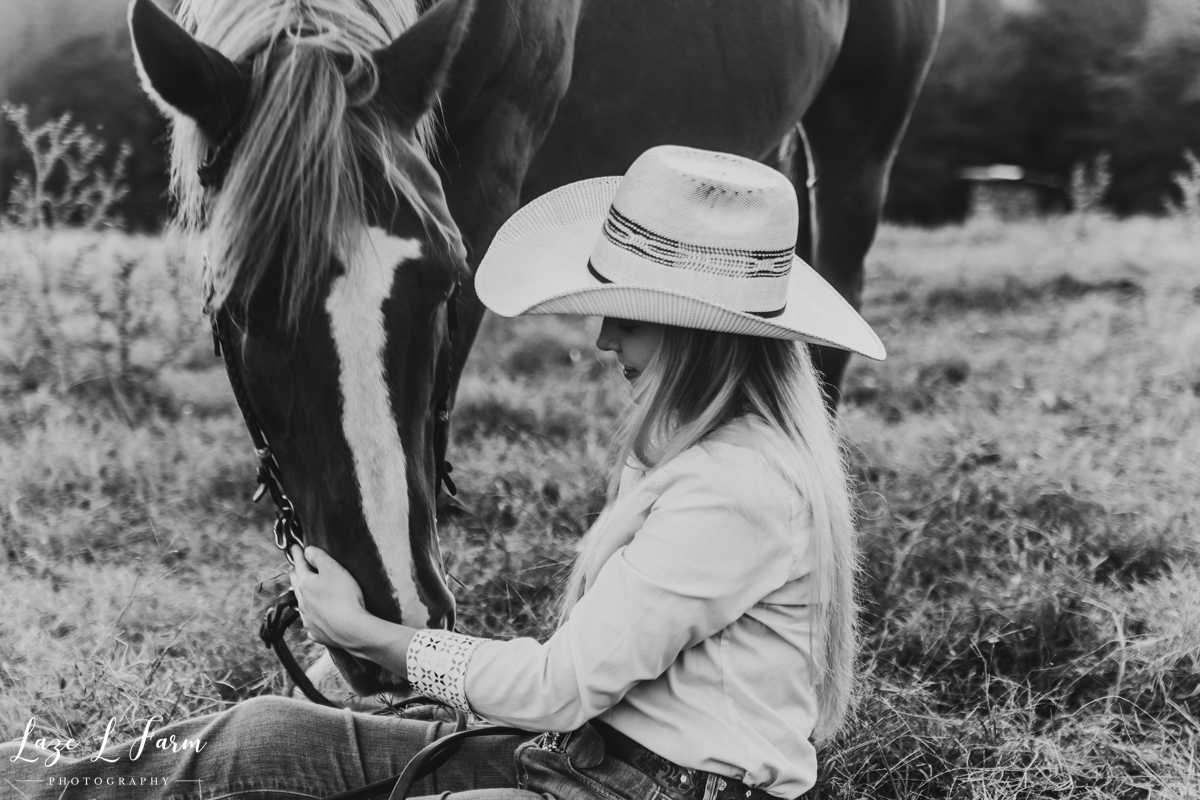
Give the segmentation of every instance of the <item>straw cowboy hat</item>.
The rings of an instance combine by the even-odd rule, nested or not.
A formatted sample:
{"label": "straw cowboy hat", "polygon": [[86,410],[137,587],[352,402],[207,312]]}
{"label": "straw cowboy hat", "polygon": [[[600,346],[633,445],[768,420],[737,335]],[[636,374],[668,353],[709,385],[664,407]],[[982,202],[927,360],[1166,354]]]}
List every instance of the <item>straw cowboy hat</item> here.
{"label": "straw cowboy hat", "polygon": [[744,157],[677,146],[658,146],[643,153],[622,177],[605,177],[576,182],[539,197],[515,213],[498,231],[476,274],[476,290],[482,302],[500,315],[549,314],[598,315],[694,328],[812,342],[848,350],[882,361],[886,350],[868,324],[817,272],[794,254],[799,212],[793,186],[781,173]]}

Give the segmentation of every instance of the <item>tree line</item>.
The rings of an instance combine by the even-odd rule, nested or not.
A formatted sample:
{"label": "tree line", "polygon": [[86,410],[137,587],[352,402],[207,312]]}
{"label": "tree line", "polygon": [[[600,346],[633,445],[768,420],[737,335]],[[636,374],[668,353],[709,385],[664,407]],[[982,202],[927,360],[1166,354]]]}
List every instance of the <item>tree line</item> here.
{"label": "tree line", "polygon": [[1056,179],[1067,190],[1074,166],[1107,160],[1113,176],[1101,203],[1116,214],[1160,213],[1181,200],[1171,175],[1186,169],[1185,150],[1200,154],[1200,4],[1193,0],[1039,0],[1018,11],[996,0],[949,0],[943,37],[893,170],[886,214],[897,221],[933,224],[962,218],[966,211],[967,187],[958,175],[964,167],[1009,163]]}
{"label": "tree line", "polygon": [[[942,40],[893,170],[885,213],[890,220],[935,225],[964,217],[968,190],[959,173],[966,167],[1001,163],[1015,165],[1054,178],[1066,188],[1074,167],[1106,158],[1113,175],[1101,203],[1115,214],[1160,213],[1179,199],[1171,176],[1186,167],[1185,150],[1200,154],[1200,2],[1183,0],[949,0]],[[8,100],[28,106],[34,124],[67,112],[111,143],[109,159],[116,159],[120,142],[128,143],[133,153],[126,166],[129,191],[116,209],[131,229],[155,230],[170,213],[166,191],[166,126],[138,86],[127,33],[115,31],[71,42],[37,64],[27,65],[10,85]],[[7,197],[15,173],[28,165],[11,126],[0,124],[0,202]]]}

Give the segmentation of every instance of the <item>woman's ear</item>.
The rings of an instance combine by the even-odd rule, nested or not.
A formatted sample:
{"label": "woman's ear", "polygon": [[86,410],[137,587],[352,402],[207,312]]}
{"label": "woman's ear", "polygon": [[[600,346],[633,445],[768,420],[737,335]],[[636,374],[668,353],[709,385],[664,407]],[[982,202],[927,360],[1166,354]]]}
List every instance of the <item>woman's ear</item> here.
{"label": "woman's ear", "polygon": [[144,88],[165,113],[174,110],[195,120],[201,131],[212,140],[219,141],[240,116],[249,92],[250,75],[212,47],[200,43],[151,0],[133,0],[129,7],[129,24],[137,68]]}
{"label": "woman's ear", "polygon": [[378,69],[381,98],[390,105],[396,122],[403,127],[412,128],[431,109],[447,83],[451,65],[465,38],[468,24],[475,8],[475,0],[441,0],[387,47],[375,52],[374,59]]}

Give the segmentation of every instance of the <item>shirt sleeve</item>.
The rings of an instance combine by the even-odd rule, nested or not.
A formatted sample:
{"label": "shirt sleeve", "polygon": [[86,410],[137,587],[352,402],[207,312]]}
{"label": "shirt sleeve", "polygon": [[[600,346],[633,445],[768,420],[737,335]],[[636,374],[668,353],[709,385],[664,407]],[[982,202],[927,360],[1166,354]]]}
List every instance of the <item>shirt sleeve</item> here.
{"label": "shirt sleeve", "polygon": [[658,678],[680,653],[727,627],[768,594],[790,580],[797,550],[791,517],[795,493],[757,452],[714,442],[678,458],[678,463],[664,467],[662,490],[632,541],[609,559],[563,625],[543,644],[533,639],[485,640],[472,650],[465,674],[464,692],[471,709],[488,720],[534,730],[572,730],[616,704],[637,682]]}

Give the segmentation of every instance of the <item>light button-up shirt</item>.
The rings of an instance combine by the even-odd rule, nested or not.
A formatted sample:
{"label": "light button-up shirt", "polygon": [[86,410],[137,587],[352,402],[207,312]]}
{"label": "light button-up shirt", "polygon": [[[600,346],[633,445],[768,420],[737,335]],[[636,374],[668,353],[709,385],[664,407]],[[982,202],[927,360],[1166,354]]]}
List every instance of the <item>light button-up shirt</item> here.
{"label": "light button-up shirt", "polygon": [[[810,740],[818,712],[810,659],[813,646],[809,599],[811,517],[797,489],[771,457],[770,439],[780,435],[760,420],[743,417],[641,478],[627,472],[617,499],[603,512],[588,535],[611,550],[564,623],[544,644],[528,637],[506,641],[459,638],[451,650],[463,668],[448,681],[460,688],[471,710],[490,721],[536,730],[571,730],[596,717],[673,763],[735,778],[780,797],[795,798],[814,786],[816,755]],[[444,632],[422,632],[409,651],[409,664],[420,668],[422,649],[446,641]],[[448,674],[439,668],[431,671],[443,682]]]}

